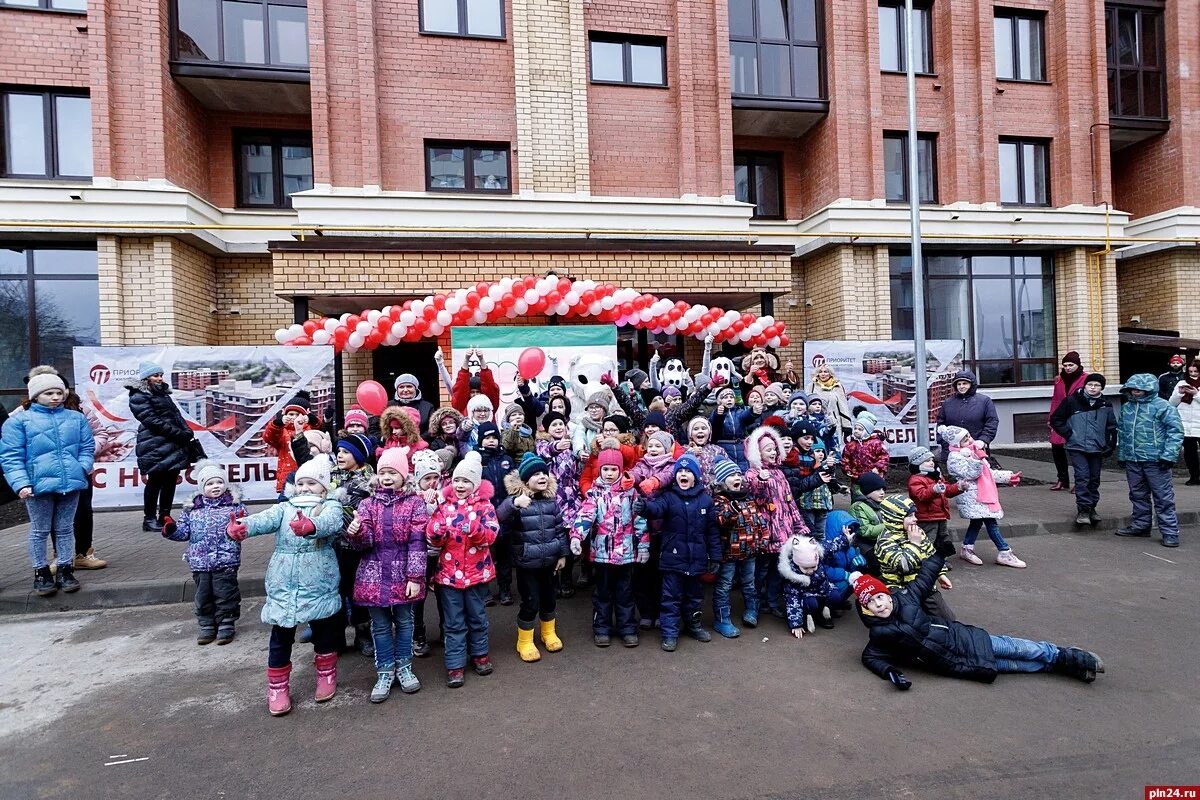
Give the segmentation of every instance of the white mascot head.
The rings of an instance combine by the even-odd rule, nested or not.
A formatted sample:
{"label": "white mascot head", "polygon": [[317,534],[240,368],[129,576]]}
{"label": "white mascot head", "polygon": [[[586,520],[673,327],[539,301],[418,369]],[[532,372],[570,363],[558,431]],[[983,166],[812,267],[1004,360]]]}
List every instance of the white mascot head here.
{"label": "white mascot head", "polygon": [[573,410],[582,413],[588,397],[604,387],[600,379],[605,373],[617,374],[617,368],[611,359],[593,355],[573,358],[570,364],[566,378],[571,387]]}
{"label": "white mascot head", "polygon": [[681,360],[677,358],[671,358],[665,362],[659,373],[659,382],[662,387],[673,386],[681,390],[693,388],[694,384],[692,378]]}

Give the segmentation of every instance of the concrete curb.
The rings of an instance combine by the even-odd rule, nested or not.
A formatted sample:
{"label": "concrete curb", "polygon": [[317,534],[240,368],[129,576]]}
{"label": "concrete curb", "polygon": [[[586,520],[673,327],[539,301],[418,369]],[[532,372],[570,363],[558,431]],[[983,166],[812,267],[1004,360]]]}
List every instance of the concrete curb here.
{"label": "concrete curb", "polygon": [[[0,592],[0,616],[57,611],[76,611],[192,602],[196,584],[189,578],[182,580],[132,581],[88,586],[86,571],[79,574],[84,586],[78,593],[70,594],[58,593],[50,597],[40,597],[31,590],[18,591],[13,587]],[[1067,513],[1060,519],[1035,522],[1002,522],[1002,532],[1006,539],[1040,535],[1110,533],[1131,522],[1129,518],[1105,520],[1097,527],[1075,525]],[[264,597],[264,574],[241,574],[239,581],[243,598]],[[1180,528],[1200,526],[1200,510],[1179,513]],[[959,541],[966,526],[964,521],[955,519],[954,528]]]}

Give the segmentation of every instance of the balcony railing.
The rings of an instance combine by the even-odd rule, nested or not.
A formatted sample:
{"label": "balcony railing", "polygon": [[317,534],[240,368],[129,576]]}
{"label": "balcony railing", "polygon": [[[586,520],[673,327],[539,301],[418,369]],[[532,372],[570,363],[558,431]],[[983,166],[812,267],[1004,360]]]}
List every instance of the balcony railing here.
{"label": "balcony railing", "polygon": [[208,77],[225,77],[262,80],[307,81],[309,69],[306,0],[172,0],[172,66],[175,74]]}

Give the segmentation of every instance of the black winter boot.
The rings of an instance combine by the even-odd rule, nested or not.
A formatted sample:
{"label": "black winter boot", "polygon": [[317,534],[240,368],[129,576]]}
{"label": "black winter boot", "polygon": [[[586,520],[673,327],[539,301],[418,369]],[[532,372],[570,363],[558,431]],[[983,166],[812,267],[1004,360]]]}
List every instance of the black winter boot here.
{"label": "black winter boot", "polygon": [[1098,514],[1095,505],[1087,509],[1090,524],[1094,527],[1098,525],[1102,521],[1100,516]]}
{"label": "black winter boot", "polygon": [[58,589],[54,576],[52,575],[48,566],[35,569],[34,580],[34,591],[40,596],[50,596],[56,593]]}
{"label": "black winter boot", "polygon": [[685,632],[688,636],[698,641],[707,643],[711,641],[711,634],[702,625],[702,621],[701,612],[697,611],[692,614]]}
{"label": "black winter boot", "polygon": [[365,656],[370,657],[374,657],[374,645],[369,623],[363,623],[355,626],[354,642],[353,645],[358,652]]}
{"label": "black winter boot", "polygon": [[145,532],[162,532],[163,526],[161,522],[155,518],[151,517],[149,518],[145,518],[142,524],[142,530]]}
{"label": "black winter boot", "polygon": [[1067,647],[1060,648],[1052,666],[1052,671],[1068,676],[1087,683],[1093,682],[1096,678],[1097,673],[1103,673],[1105,669],[1103,663],[1098,656],[1091,652],[1080,648]]}
{"label": "black winter boot", "polygon": [[81,588],[81,584],[74,576],[74,568],[71,566],[62,566],[57,570],[56,580],[58,585],[64,593],[72,593],[77,591]]}
{"label": "black winter boot", "polygon": [[1076,516],[1074,520],[1074,523],[1081,526],[1090,524],[1089,508],[1081,505],[1078,507]]}

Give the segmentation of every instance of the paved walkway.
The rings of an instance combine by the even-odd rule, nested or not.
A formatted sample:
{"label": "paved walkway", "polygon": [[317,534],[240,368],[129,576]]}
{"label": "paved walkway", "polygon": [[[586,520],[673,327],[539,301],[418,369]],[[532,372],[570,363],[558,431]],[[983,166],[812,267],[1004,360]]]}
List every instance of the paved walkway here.
{"label": "paved walkway", "polygon": [[[195,588],[186,565],[181,559],[185,544],[163,540],[159,534],[142,532],[140,511],[128,512],[98,512],[95,517],[95,546],[97,553],[110,562],[107,569],[76,572],[84,588],[75,594],[41,598],[32,593],[32,572],[28,564],[26,523],[0,530],[0,614],[190,602]],[[1006,538],[1042,534],[1061,534],[1075,531],[1073,495],[1048,491],[1044,485],[1003,489],[1000,496],[1006,515],[1001,527]],[[244,544],[240,579],[244,597],[262,596],[265,567],[272,551],[272,536],[250,538]],[[1100,512],[1105,519],[1098,530],[1110,531],[1127,522],[1128,504],[1123,472],[1114,469],[1104,471]],[[1184,547],[1192,546],[1189,528],[1200,525],[1200,487],[1184,487],[1180,478],[1176,483],[1177,504],[1184,531]],[[1050,463],[1003,454],[1000,459],[1004,466],[1049,483],[1054,482],[1054,467]],[[956,519],[951,522],[960,535],[966,524]],[[1152,540],[1153,553],[1162,550]],[[844,507],[847,500],[839,498],[838,505]],[[259,504],[252,511],[267,507]]]}

